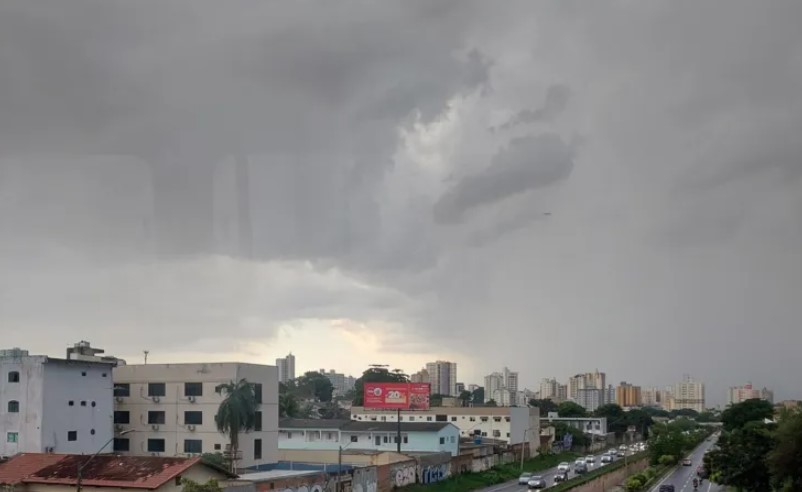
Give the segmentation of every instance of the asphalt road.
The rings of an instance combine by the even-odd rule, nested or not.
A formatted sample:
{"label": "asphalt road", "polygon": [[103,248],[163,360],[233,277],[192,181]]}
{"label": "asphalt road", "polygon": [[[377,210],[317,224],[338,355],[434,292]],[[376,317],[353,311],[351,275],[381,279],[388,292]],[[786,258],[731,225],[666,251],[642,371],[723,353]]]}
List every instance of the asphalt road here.
{"label": "asphalt road", "polygon": [[[519,485],[517,479],[511,481],[487,487],[483,489],[478,489],[484,492],[520,492],[527,491],[528,487],[525,485]],[[548,487],[554,486],[554,476],[557,475],[557,468],[555,467],[550,469],[539,471],[534,474],[544,477]],[[601,457],[605,452],[601,452],[594,455],[596,459],[594,466],[587,465],[589,471],[606,465],[601,463]],[[576,476],[572,470],[569,474],[569,478],[572,478]],[[616,458],[617,461],[625,459],[623,458]],[[570,464],[573,471],[573,460]]]}
{"label": "asphalt road", "polygon": [[[716,438],[715,436],[711,441],[706,441],[694,450],[688,457],[692,462],[692,466],[679,466],[672,472],[654,486],[650,492],[658,492],[661,485],[668,484],[672,484],[675,488],[675,492],[693,492],[693,479],[696,475],[697,468],[702,465],[702,460],[706,451],[714,445]],[[726,487],[711,483],[709,480],[704,480],[702,484],[698,487],[697,492],[726,492]]]}

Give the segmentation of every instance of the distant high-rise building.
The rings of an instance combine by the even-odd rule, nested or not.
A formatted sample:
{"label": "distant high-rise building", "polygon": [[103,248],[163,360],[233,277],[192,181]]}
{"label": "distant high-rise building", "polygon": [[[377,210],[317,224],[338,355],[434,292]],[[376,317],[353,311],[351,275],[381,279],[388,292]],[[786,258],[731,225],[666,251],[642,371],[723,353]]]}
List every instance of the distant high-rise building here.
{"label": "distant high-rise building", "polygon": [[286,383],[290,381],[295,379],[295,356],[290,353],[285,358],[276,358],[276,365],[278,369],[278,375],[280,383]]}
{"label": "distant high-rise building", "polygon": [[458,382],[457,381],[455,388],[455,392],[456,396],[457,396],[461,395],[463,391],[466,391],[466,387],[464,383]]}
{"label": "distant high-rise building", "polygon": [[554,401],[555,403],[559,403],[564,402],[568,400],[568,385],[566,384],[561,384],[559,385],[558,386],[558,395],[556,399]]}
{"label": "distant high-rise building", "polygon": [[578,374],[570,378],[568,384],[568,397],[573,400],[576,400],[578,390],[587,389],[594,389],[601,390],[602,404],[606,403],[604,391],[607,387],[606,382],[606,374],[597,370],[595,372],[591,373]]}
{"label": "distant high-rise building", "polygon": [[665,391],[661,390],[656,387],[645,387],[641,389],[641,401],[643,406],[650,407],[659,408],[663,408],[664,406]]}
{"label": "distant high-rise building", "polygon": [[504,381],[504,388],[512,393],[516,393],[518,390],[518,371],[510,371],[506,366],[503,371]]}
{"label": "distant high-rise building", "polygon": [[540,399],[550,399],[555,402],[558,398],[559,390],[559,385],[558,381],[554,378],[542,378],[540,386],[540,393],[539,395]]}
{"label": "distant high-rise building", "polygon": [[442,361],[436,361],[426,364],[426,370],[429,375],[429,381],[431,385],[431,393],[452,396],[459,396],[456,394],[457,372],[457,364],[452,362]]}
{"label": "distant high-rise building", "polygon": [[763,399],[773,404],[773,392],[765,387],[760,390],[754,388],[750,382],[743,386],[730,387],[728,393],[728,405],[736,404],[751,399]]}
{"label": "distant high-rise building", "polygon": [[673,388],[671,410],[684,409],[690,409],[699,412],[705,411],[705,391],[703,382],[694,381],[690,376],[686,375],[680,383],[675,384]]}
{"label": "distant high-rise building", "polygon": [[504,379],[502,373],[495,372],[485,376],[484,395],[486,404],[489,400],[494,400],[498,405],[502,405],[496,398],[497,393],[503,388],[503,383]]}
{"label": "distant high-rise building", "polygon": [[473,392],[480,388],[481,388],[481,386],[476,384],[469,384],[467,389],[469,390],[467,391]]}
{"label": "distant high-rise building", "polygon": [[320,369],[320,373],[326,376],[332,384],[334,389],[333,394],[335,396],[344,396],[349,391],[354,389],[355,379],[351,376],[346,376],[342,373],[338,373],[333,370],[327,372],[323,369]]}
{"label": "distant high-rise building", "polygon": [[632,384],[622,381],[615,391],[615,403],[622,407],[633,407],[642,405],[642,400],[641,387],[632,385]]}
{"label": "distant high-rise building", "polygon": [[424,368],[417,372],[413,373],[410,377],[410,381],[414,383],[429,383],[430,379],[428,371]]}
{"label": "distant high-rise building", "polygon": [[603,401],[603,396],[604,390],[592,388],[577,389],[577,395],[574,401],[579,405],[586,409],[589,412],[595,411],[599,407],[604,404]]}

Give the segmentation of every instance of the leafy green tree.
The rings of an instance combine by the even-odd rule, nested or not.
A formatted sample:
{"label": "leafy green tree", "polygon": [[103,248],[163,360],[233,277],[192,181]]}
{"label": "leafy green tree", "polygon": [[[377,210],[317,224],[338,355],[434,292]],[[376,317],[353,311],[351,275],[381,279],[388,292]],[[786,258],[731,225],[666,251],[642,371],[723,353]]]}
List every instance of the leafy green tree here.
{"label": "leafy green tree", "polygon": [[491,407],[495,407],[497,406],[497,402],[493,399],[489,399],[485,404],[485,406]]}
{"label": "leafy green tree", "polygon": [[792,412],[781,415],[775,434],[776,446],[767,456],[767,461],[772,477],[772,482],[777,490],[786,491],[802,491],[802,412]]}
{"label": "leafy green tree", "polygon": [[643,438],[648,440],[649,430],[654,423],[654,422],[650,414],[641,409],[632,409],[627,411],[625,416],[628,426],[630,425],[635,426],[636,430],[643,433]]}
{"label": "leafy green tree", "polygon": [[759,399],[750,399],[743,402],[730,406],[722,412],[721,419],[724,430],[731,431],[735,429],[744,427],[748,422],[755,421],[761,422],[765,419],[772,419],[774,411],[772,404],[767,401]]}
{"label": "leafy green tree", "polygon": [[471,401],[476,405],[480,405],[484,402],[484,398],[485,392],[483,387],[478,387],[472,392],[472,396]]}
{"label": "leafy green tree", "polygon": [[318,409],[318,413],[321,419],[325,419],[350,420],[350,412],[343,408],[341,408],[337,402],[329,402],[322,407]]}
{"label": "leafy green tree", "polygon": [[433,407],[442,407],[443,399],[446,395],[439,394],[435,393],[430,395],[430,406]]}
{"label": "leafy green tree", "polygon": [[566,401],[559,404],[557,408],[557,411],[560,417],[567,418],[575,417],[580,418],[587,417],[587,412],[585,408],[572,401]]}
{"label": "leafy green tree", "polygon": [[558,412],[558,405],[550,399],[529,399],[529,406],[533,407],[537,407],[539,410],[539,415],[542,417],[547,417],[549,412]]}
{"label": "leafy green tree", "polygon": [[692,409],[678,409],[669,411],[669,416],[672,418],[683,417],[695,419],[699,415],[698,412]]}
{"label": "leafy green tree", "polygon": [[682,456],[689,443],[685,436],[683,427],[672,423],[670,424],[653,426],[651,434],[648,441],[648,448],[651,464],[658,464],[661,457],[666,455],[676,457]]}
{"label": "leafy green tree", "polygon": [[223,455],[219,451],[214,453],[204,453],[201,455],[201,459],[203,462],[219,468],[225,468],[225,460]]}
{"label": "leafy green tree", "polygon": [[471,402],[472,395],[471,391],[463,390],[458,397],[461,404],[461,406],[465,407],[469,406],[470,401]]}
{"label": "leafy green tree", "polygon": [[297,388],[297,394],[303,398],[314,399],[320,402],[327,402],[331,401],[334,388],[329,378],[317,371],[310,371],[296,379],[295,385]]}
{"label": "leafy green tree", "polygon": [[709,453],[709,469],[712,477],[718,483],[750,491],[766,491],[771,490],[771,477],[766,457],[774,446],[774,439],[769,425],[759,421],[748,421],[741,427],[729,432],[724,432],[719,439],[718,448]]}
{"label": "leafy green tree", "polygon": [[[233,457],[238,456],[239,444],[239,433],[246,432],[254,429],[256,421],[256,413],[258,406],[255,395],[253,384],[241,378],[238,382],[230,381],[229,383],[221,384],[216,387],[217,392],[226,396],[221,403],[215,416],[215,421],[218,431],[229,436],[231,452]],[[232,469],[236,466],[232,458]]]}
{"label": "leafy green tree", "polygon": [[385,383],[402,382],[409,382],[408,377],[399,370],[390,371],[382,367],[372,367],[364,371],[361,377],[355,381],[353,406],[364,406],[364,383],[369,382],[374,383],[387,382]]}
{"label": "leafy green tree", "polygon": [[182,492],[222,492],[222,489],[216,479],[209,479],[206,483],[202,483],[196,482],[190,479],[185,478],[181,478]]}
{"label": "leafy green tree", "polygon": [[659,417],[670,418],[670,412],[659,408],[651,407],[643,407],[641,410],[648,414],[652,417]]}
{"label": "leafy green tree", "polygon": [[563,422],[557,422],[554,424],[555,430],[555,440],[560,441],[564,439],[565,434],[570,434],[572,437],[572,445],[583,447],[591,444],[591,439],[579,429]]}
{"label": "leafy green tree", "polygon": [[300,418],[301,414],[300,404],[294,394],[288,393],[279,393],[279,416],[282,418]]}
{"label": "leafy green tree", "polygon": [[720,416],[716,413],[708,410],[709,411],[704,411],[699,414],[696,419],[697,422],[709,423],[712,422],[717,422],[720,420]]}

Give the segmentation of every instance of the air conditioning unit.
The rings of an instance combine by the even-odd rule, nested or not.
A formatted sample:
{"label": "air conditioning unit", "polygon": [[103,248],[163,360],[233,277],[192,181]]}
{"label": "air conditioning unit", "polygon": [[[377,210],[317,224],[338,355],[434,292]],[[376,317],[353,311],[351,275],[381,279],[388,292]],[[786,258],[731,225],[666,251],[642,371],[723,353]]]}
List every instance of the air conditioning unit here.
{"label": "air conditioning unit", "polygon": [[154,403],[159,403],[160,399],[158,396],[154,396],[153,395],[152,400]]}
{"label": "air conditioning unit", "polygon": [[189,402],[194,403],[196,401],[196,397],[194,396],[188,396],[188,398]]}
{"label": "air conditioning unit", "polygon": [[189,424],[186,426],[189,431],[194,431],[196,429],[195,425],[191,424]]}
{"label": "air conditioning unit", "polygon": [[152,424],[151,428],[153,429],[151,430],[158,431],[160,427],[159,424]]}
{"label": "air conditioning unit", "polygon": [[115,432],[121,432],[123,430],[123,426],[119,424],[115,424],[114,428]]}
{"label": "air conditioning unit", "polygon": [[124,401],[123,398],[118,396],[119,397],[115,397],[115,401],[118,403],[122,403]]}
{"label": "air conditioning unit", "polygon": [[157,452],[153,452],[152,451],[151,456],[158,456],[161,454]]}

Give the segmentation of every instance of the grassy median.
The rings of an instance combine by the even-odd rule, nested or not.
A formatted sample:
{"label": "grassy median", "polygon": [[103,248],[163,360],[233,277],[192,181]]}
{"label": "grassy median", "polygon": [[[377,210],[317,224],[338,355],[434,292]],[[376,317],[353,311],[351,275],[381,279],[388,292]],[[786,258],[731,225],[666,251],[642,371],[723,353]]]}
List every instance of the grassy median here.
{"label": "grassy median", "polygon": [[[517,479],[521,473],[520,462],[499,465],[487,471],[475,473],[465,473],[453,476],[443,481],[427,485],[417,484],[405,487],[403,491],[450,492],[460,492],[474,490],[506,482],[513,479]],[[552,454],[540,455],[532,459],[524,461],[523,471],[536,472],[553,468],[563,461],[571,462],[576,459],[579,455],[575,453]]]}

